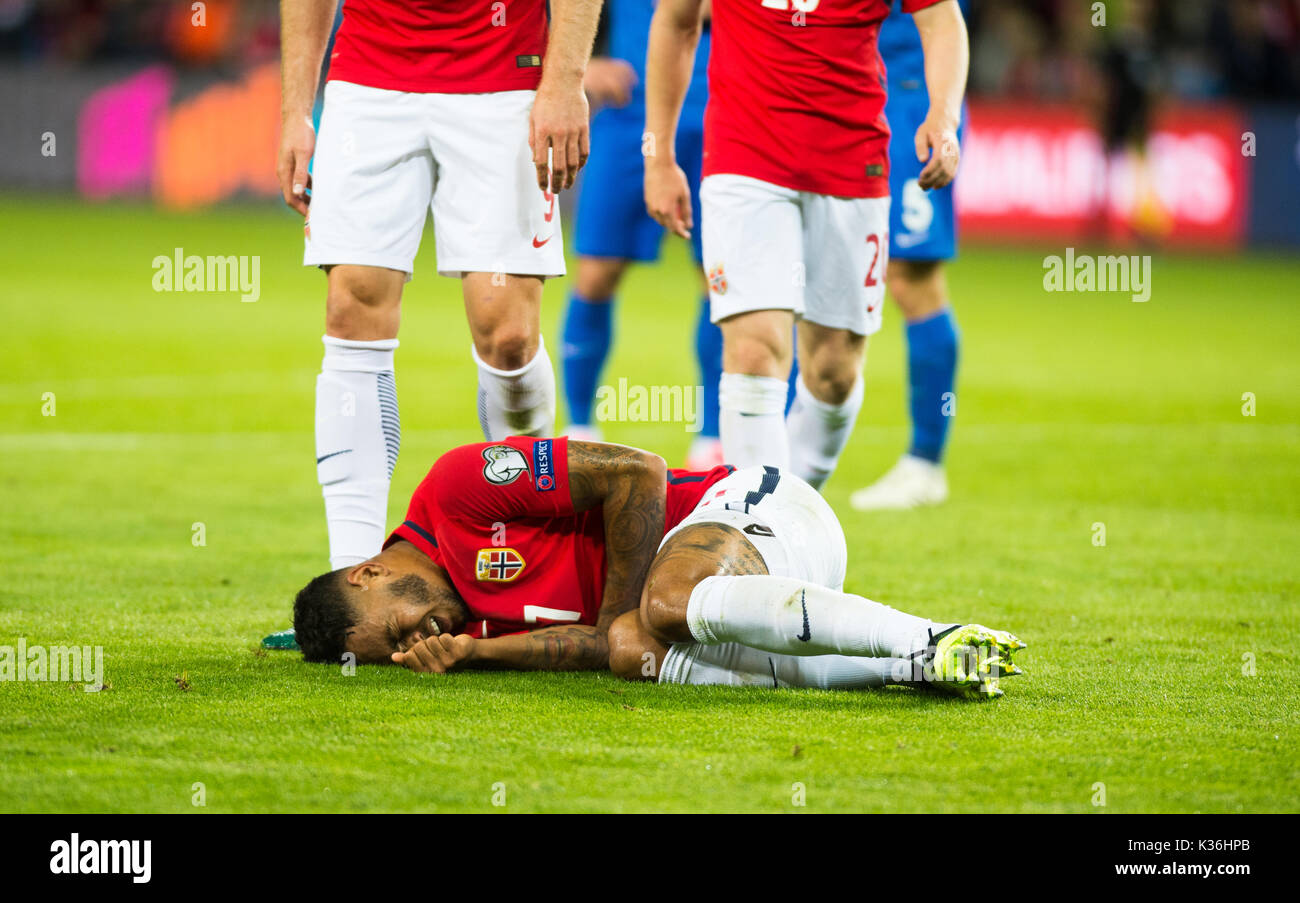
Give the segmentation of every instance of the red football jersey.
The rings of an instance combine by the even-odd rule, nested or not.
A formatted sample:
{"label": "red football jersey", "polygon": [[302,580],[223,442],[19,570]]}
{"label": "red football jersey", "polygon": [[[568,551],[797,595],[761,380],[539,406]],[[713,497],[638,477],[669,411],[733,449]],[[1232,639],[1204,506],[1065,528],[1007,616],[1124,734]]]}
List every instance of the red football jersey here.
{"label": "red football jersey", "polygon": [[[405,521],[391,534],[385,546],[401,538],[414,544],[445,570],[471,613],[464,632],[481,639],[561,624],[595,625],[601,604],[606,573],[602,509],[575,512],[571,504],[567,460],[567,438],[543,439],[512,437],[502,442],[460,446],[439,457],[412,497]],[[704,472],[669,470],[664,532],[676,525],[695,507],[706,489],[733,471],[727,465]]]}
{"label": "red football jersey", "polygon": [[501,4],[452,0],[346,0],[331,56],[328,78],[381,89],[428,93],[476,93],[537,88],[547,41],[546,0],[502,0]]}
{"label": "red football jersey", "polygon": [[[792,189],[842,197],[884,197],[889,195],[889,128],[884,115],[886,96],[885,68],[877,48],[878,29],[890,10],[890,0],[712,0],[711,56],[708,69],[709,99],[705,117],[703,176],[726,173],[751,177]],[[903,11],[911,13],[942,0],[901,0]]]}

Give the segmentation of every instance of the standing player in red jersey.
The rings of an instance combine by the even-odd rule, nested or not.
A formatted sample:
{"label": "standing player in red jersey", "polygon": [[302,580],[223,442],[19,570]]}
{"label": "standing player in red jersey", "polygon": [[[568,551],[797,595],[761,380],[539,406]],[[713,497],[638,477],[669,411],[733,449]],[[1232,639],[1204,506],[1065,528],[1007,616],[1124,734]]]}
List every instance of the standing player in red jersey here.
{"label": "standing player in red jersey", "polygon": [[[868,336],[879,330],[889,241],[889,127],[884,117],[885,71],[877,47],[878,31],[890,8],[890,0],[712,0],[711,54],[701,195],[704,262],[710,281],[711,315],[723,332],[723,372],[719,393],[724,459],[741,467],[762,462],[790,468],[818,489],[833,471],[863,401],[861,377]],[[652,23],[647,66],[645,198],[650,215],[678,234],[688,235],[693,223],[686,178],[673,156],[677,121],[700,31],[701,0],[661,0]],[[964,21],[956,0],[901,0],[903,10],[913,14],[923,44],[930,111],[915,134],[916,153],[926,164],[918,180],[923,190],[945,186],[955,177],[959,155],[957,135],[969,55]],[[784,414],[792,356],[791,325],[796,318],[800,376],[788,417]]]}
{"label": "standing player in red jersey", "polygon": [[999,677],[1020,672],[1010,658],[1024,644],[1009,634],[975,625],[937,624],[842,591],[847,565],[846,540],[827,502],[807,483],[770,465],[735,471],[727,465],[700,472],[668,470],[659,456],[627,447],[567,439],[515,438],[458,447],[440,457],[416,491],[405,520],[372,559],[318,576],[299,592],[293,608],[297,640],[307,661],[397,662],[414,670],[443,673],[466,668],[565,670],[612,668],[620,677],[678,683],[862,688],[894,683],[932,683],[968,699],[1000,695]]}
{"label": "standing player in red jersey", "polygon": [[368,559],[383,543],[389,486],[401,439],[393,368],[403,287],[410,278],[426,219],[433,212],[439,274],[460,278],[478,376],[477,409],[485,437],[552,434],[556,384],[538,325],[543,279],[566,272],[555,192],[571,187],[589,151],[588,109],[583,82],[601,0],[553,0],[548,33],[546,0],[458,3],[441,0],[347,0],[331,57],[318,140],[310,121],[337,0],[282,0],[282,134],[278,174],[285,202],[306,217],[304,263],[327,271],[325,354],[316,394],[316,456],[329,530],[331,563],[337,567]]}

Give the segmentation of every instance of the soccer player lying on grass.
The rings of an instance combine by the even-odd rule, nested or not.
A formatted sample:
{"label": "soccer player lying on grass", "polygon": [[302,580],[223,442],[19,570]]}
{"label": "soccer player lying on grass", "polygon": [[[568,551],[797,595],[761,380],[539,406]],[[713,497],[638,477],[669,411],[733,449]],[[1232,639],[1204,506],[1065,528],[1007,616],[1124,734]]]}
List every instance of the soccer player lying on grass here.
{"label": "soccer player lying on grass", "polygon": [[658,455],[618,445],[573,440],[512,437],[503,442],[463,445],[441,456],[412,497],[407,517],[372,560],[320,575],[299,592],[293,608],[296,636],[307,661],[338,662],[349,652],[360,662],[396,662],[416,671],[442,673],[465,668],[572,670],[611,668],[620,677],[678,683],[857,689],[896,683],[925,684],[970,698],[1000,696],[999,677],[1019,673],[1010,656],[1025,645],[1011,634],[975,625],[938,624],[841,591],[848,559],[844,535],[829,505],[806,482],[772,467],[717,467],[705,472],[670,471]]}

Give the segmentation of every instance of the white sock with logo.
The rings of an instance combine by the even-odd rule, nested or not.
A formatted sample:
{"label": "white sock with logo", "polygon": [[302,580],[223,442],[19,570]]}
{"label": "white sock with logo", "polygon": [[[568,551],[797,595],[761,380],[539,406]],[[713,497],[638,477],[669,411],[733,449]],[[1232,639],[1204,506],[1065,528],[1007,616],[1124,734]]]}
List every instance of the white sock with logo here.
{"label": "white sock with logo", "polygon": [[385,536],[387,501],[392,473],[400,447],[400,425],[393,368],[394,351],[399,340],[357,341],[341,339],[324,335],[325,352],[321,371],[317,379],[315,421],[317,469],[325,504],[332,569],[337,569],[364,561],[380,552]]}
{"label": "white sock with logo", "polygon": [[796,382],[796,397],[785,420],[790,444],[790,461],[793,472],[819,490],[833,472],[852,431],[864,398],[863,379],[860,375],[849,395],[843,403],[836,405],[821,401],[815,398],[800,375]]}
{"label": "white sock with logo", "polygon": [[485,439],[491,441],[504,439],[512,435],[524,435],[538,437],[553,435],[556,406],[556,379],[543,339],[540,335],[538,349],[534,357],[520,369],[511,371],[498,370],[485,364],[472,346],[471,352],[478,370],[478,410],[480,423]]}
{"label": "white sock with logo", "polygon": [[724,461],[738,468],[768,464],[785,470],[789,465],[789,451],[784,412],[788,390],[786,381],[774,378],[723,372],[719,385],[720,430]]}
{"label": "white sock with logo", "polygon": [[836,655],[796,656],[771,653],[734,643],[710,646],[693,644],[674,644],[665,657],[658,682],[697,685],[755,686],[774,688],[864,689],[877,688],[892,684],[914,682],[912,665],[908,660],[896,658],[873,658]]}
{"label": "white sock with logo", "polygon": [[803,656],[834,654],[874,658],[906,658],[927,646],[931,627],[937,632],[940,626],[926,619],[912,616],[868,599],[797,579],[767,575],[709,576],[693,588],[687,610],[687,627],[697,642],[708,645],[733,642],[776,653]]}

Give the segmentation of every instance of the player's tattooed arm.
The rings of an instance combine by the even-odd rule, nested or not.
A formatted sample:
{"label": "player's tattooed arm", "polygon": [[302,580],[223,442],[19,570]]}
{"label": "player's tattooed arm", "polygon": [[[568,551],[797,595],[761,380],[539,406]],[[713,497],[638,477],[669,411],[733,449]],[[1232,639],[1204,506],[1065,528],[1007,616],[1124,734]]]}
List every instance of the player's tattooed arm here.
{"label": "player's tattooed arm", "polygon": [[533,670],[597,670],[608,668],[609,652],[606,630],[598,627],[583,625],[559,625],[516,635],[476,641],[474,653],[467,667],[483,669]]}
{"label": "player's tattooed arm", "polygon": [[637,608],[648,571],[664,532],[667,466],[661,457],[644,451],[614,444],[585,442],[569,440],[567,458],[571,499],[575,510],[585,510],[600,506],[603,510],[607,574],[597,626],[604,632],[619,614]]}
{"label": "player's tattooed arm", "polygon": [[599,627],[584,625],[557,625],[522,634],[482,639],[463,634],[441,634],[427,637],[405,650],[393,654],[392,661],[418,673],[447,673],[469,669],[492,670],[592,670],[608,668],[609,651],[606,631]]}

